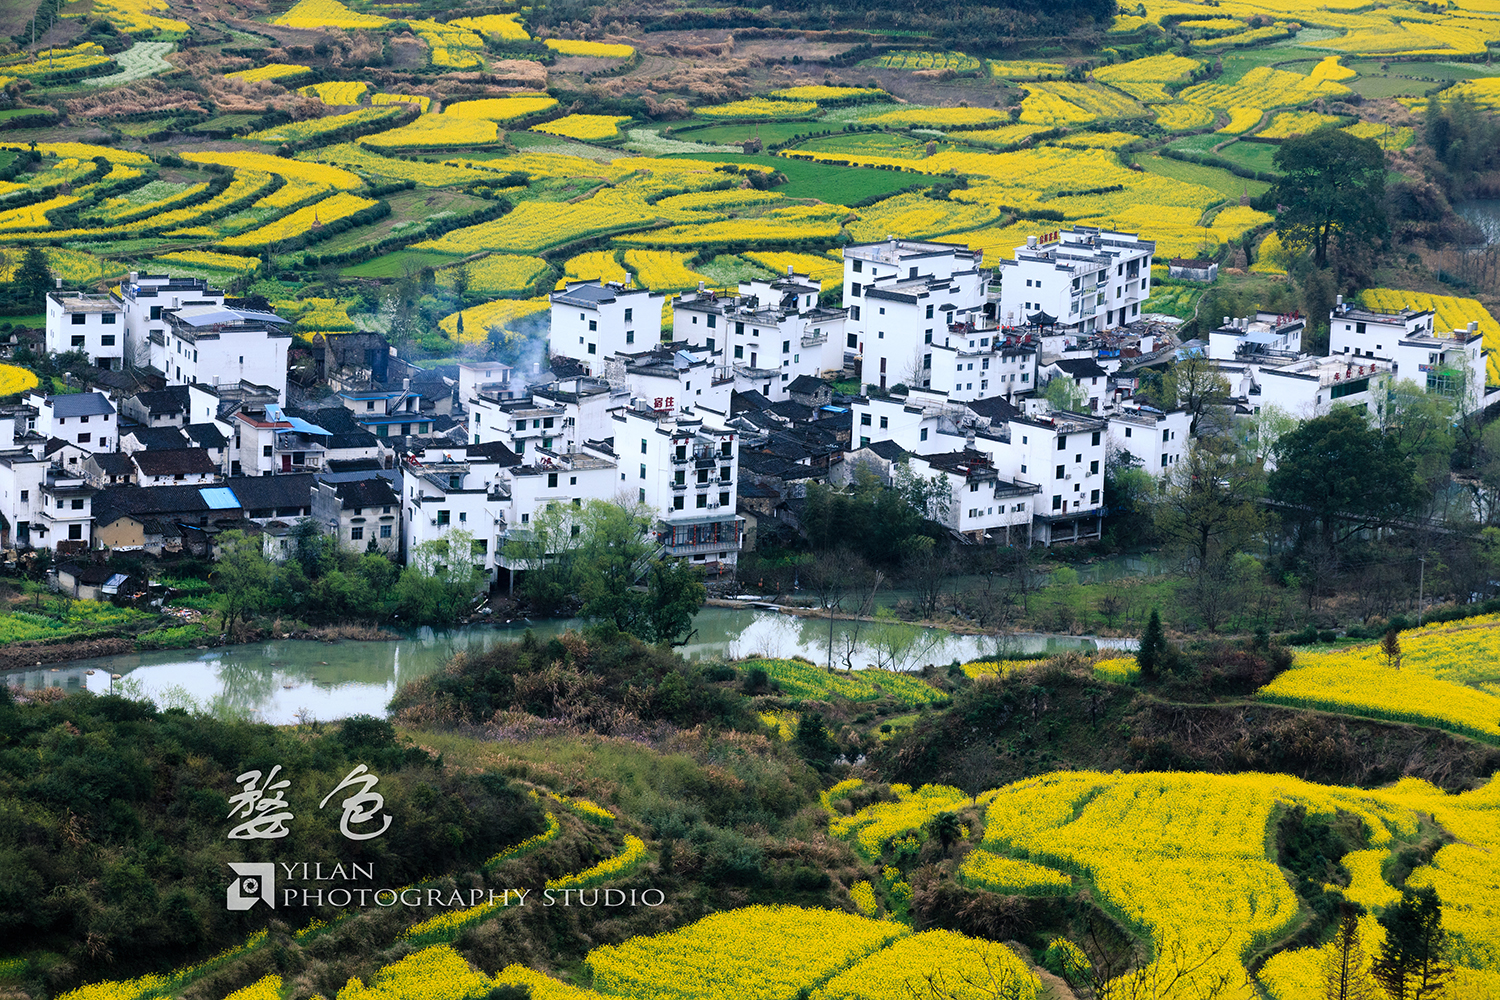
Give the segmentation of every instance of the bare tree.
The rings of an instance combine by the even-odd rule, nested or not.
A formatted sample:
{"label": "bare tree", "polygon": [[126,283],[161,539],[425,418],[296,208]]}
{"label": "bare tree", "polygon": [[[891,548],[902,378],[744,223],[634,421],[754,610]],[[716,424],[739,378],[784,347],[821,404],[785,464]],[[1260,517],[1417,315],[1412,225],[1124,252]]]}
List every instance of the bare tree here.
{"label": "bare tree", "polygon": [[987,950],[977,945],[973,949],[981,969],[973,972],[936,969],[917,978],[904,980],[904,985],[910,1000],[1017,1000],[1032,995],[1030,975],[1018,973]]}
{"label": "bare tree", "polygon": [[1132,969],[1128,960],[1115,959],[1091,934],[1090,964],[1065,969],[1064,979],[1079,997],[1089,1000],[1215,1000],[1228,994],[1246,974],[1226,967],[1225,957],[1237,968],[1239,963],[1227,951],[1233,935],[1228,935],[1215,947],[1192,953],[1178,940],[1167,942],[1158,937],[1152,942],[1155,961]]}

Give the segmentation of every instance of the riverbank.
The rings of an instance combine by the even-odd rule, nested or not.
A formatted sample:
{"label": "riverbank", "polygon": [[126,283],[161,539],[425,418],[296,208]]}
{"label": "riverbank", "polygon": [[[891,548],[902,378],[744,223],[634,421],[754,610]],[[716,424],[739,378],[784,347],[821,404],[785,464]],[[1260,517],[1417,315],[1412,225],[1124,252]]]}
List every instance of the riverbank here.
{"label": "riverbank", "polygon": [[996,637],[1031,635],[1066,635],[1084,639],[1128,640],[1137,638],[1138,630],[1096,628],[1089,631],[1045,632],[1036,629],[983,627],[960,618],[914,619],[861,615],[840,611],[831,612],[825,608],[779,603],[748,598],[709,598],[704,605],[739,610],[760,610],[804,618],[866,623],[880,625],[902,625],[926,629],[937,629],[958,635]]}

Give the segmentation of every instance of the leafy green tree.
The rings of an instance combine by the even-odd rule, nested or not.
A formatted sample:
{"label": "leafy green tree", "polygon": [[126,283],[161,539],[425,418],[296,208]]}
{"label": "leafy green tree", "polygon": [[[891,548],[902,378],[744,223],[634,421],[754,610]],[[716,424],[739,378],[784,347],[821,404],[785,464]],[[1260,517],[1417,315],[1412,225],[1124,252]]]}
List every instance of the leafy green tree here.
{"label": "leafy green tree", "polygon": [[484,582],[484,572],[474,563],[473,537],[467,530],[453,528],[439,537],[414,546],[394,591],[399,615],[407,624],[445,624],[454,622],[467,610]]}
{"label": "leafy green tree", "polygon": [[1400,902],[1386,908],[1378,919],[1385,931],[1386,939],[1373,964],[1372,971],[1376,980],[1392,1000],[1430,1000],[1445,995],[1453,971],[1449,957],[1450,941],[1442,923],[1441,906],[1436,892],[1430,887],[1404,889]]}
{"label": "leafy green tree", "polygon": [[1381,409],[1381,424],[1387,435],[1395,440],[1401,453],[1412,461],[1417,480],[1433,486],[1448,476],[1457,439],[1455,424],[1459,415],[1456,399],[1439,392],[1430,392],[1413,381],[1403,379],[1389,387],[1386,400]]}
{"label": "leafy green tree", "polygon": [[664,646],[675,646],[685,644],[694,633],[693,620],[708,595],[699,571],[686,561],[663,559],[652,564],[649,571],[646,599],[646,620],[649,627],[649,640]]}
{"label": "leafy green tree", "polygon": [[1043,395],[1055,409],[1072,412],[1086,412],[1088,405],[1087,393],[1072,378],[1065,375],[1058,375],[1048,380],[1043,389]]}
{"label": "leafy green tree", "polygon": [[937,837],[945,853],[962,835],[962,824],[958,815],[952,812],[943,812],[934,817],[930,826],[930,831],[933,836]]}
{"label": "leafy green tree", "polygon": [[1230,452],[1200,441],[1192,444],[1184,460],[1171,468],[1163,477],[1152,503],[1155,527],[1163,538],[1188,553],[1196,572],[1201,572],[1227,554],[1232,554],[1266,529],[1269,520],[1258,501],[1264,489],[1264,475],[1259,467]]}
{"label": "leafy green tree", "polygon": [[654,548],[648,534],[651,523],[650,512],[642,505],[625,506],[607,501],[592,500],[583,506],[579,526],[580,545],[570,553],[572,589],[585,601],[581,613],[589,619],[611,621],[620,630],[650,640],[650,622],[646,595],[636,586],[649,567]]}
{"label": "leafy green tree", "polygon": [[49,290],[53,287],[54,282],[47,256],[39,247],[31,246],[25,253],[13,277],[14,286],[27,303],[40,304]]}
{"label": "leafy green tree", "polygon": [[1339,130],[1322,130],[1284,140],[1272,159],[1282,176],[1269,193],[1279,207],[1275,227],[1283,245],[1310,245],[1317,268],[1328,267],[1330,244],[1342,246],[1382,241],[1388,230],[1385,202],[1386,159],[1379,145],[1372,140],[1360,139]]}
{"label": "leafy green tree", "polygon": [[822,713],[808,712],[800,717],[792,743],[795,750],[808,764],[820,771],[828,770],[838,755],[838,746],[827,731]]}
{"label": "leafy green tree", "polygon": [[218,538],[219,555],[210,580],[215,589],[215,603],[220,615],[222,630],[233,634],[236,622],[247,622],[265,606],[273,574],[271,565],[264,554],[260,536],[248,536],[240,531],[228,531]]}
{"label": "leafy green tree", "polygon": [[1328,545],[1340,543],[1361,531],[1386,526],[1410,516],[1424,503],[1424,490],[1417,484],[1413,459],[1402,454],[1398,442],[1375,431],[1362,411],[1341,406],[1325,416],[1314,418],[1281,437],[1276,446],[1277,468],[1267,477],[1268,496],[1283,505],[1283,517],[1310,529],[1315,525]]}

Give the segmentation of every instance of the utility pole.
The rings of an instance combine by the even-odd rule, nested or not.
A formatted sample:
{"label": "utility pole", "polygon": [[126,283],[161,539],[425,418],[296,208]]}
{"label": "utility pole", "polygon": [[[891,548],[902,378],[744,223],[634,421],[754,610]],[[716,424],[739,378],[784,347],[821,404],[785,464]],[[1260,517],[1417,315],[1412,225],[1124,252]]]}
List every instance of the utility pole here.
{"label": "utility pole", "polygon": [[1418,620],[1418,626],[1421,627],[1424,608],[1425,561],[1425,557],[1419,557],[1420,568],[1419,573],[1419,597]]}

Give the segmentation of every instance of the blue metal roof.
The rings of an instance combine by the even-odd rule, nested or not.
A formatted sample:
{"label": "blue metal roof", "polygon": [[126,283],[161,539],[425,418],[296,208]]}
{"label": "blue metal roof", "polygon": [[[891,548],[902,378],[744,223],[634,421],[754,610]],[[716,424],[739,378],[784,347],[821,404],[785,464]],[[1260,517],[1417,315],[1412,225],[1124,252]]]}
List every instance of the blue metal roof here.
{"label": "blue metal roof", "polygon": [[209,508],[215,510],[234,509],[242,506],[231,488],[224,487],[213,487],[199,489],[200,495]]}

